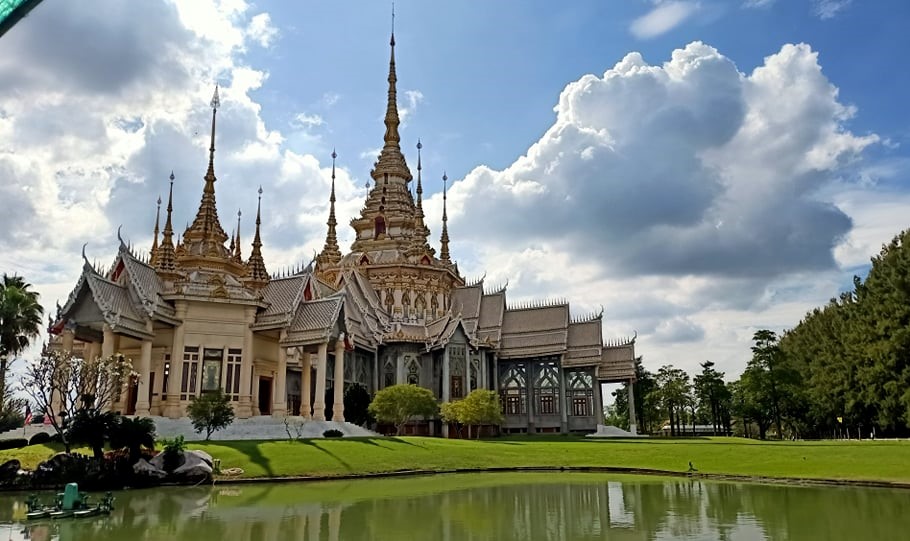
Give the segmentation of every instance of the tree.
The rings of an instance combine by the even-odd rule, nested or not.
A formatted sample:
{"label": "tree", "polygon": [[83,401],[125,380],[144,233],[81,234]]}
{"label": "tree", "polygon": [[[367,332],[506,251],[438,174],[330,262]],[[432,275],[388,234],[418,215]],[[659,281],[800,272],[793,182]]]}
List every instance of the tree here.
{"label": "tree", "polygon": [[135,464],[141,457],[141,448],[155,449],[155,425],[153,420],[149,418],[139,418],[119,417],[110,429],[110,442],[112,448],[122,448],[126,447],[129,451],[129,459],[131,464]]}
{"label": "tree", "polygon": [[[501,424],[503,419],[499,398],[495,391],[476,389],[463,399],[442,404],[440,413],[443,421],[462,425],[468,427],[468,438],[471,438],[471,426],[497,425]],[[481,432],[479,428],[475,433],[475,437],[479,438]]]}
{"label": "tree", "polygon": [[783,438],[783,433],[781,419],[780,399],[778,395],[778,387],[776,370],[778,362],[781,357],[778,338],[775,332],[765,329],[756,332],[753,337],[754,345],[752,346],[753,358],[750,362],[755,370],[767,372],[764,378],[764,385],[759,386],[763,392],[767,392],[767,397],[771,410],[771,414],[776,426],[778,438]]}
{"label": "tree", "polygon": [[362,385],[356,383],[349,386],[344,395],[344,407],[345,417],[347,421],[357,425],[364,426],[370,424],[374,421],[373,417],[369,413],[369,406],[371,399],[370,395],[366,388]]}
{"label": "tree", "polygon": [[691,404],[691,387],[688,375],[682,370],[666,364],[659,369],[656,379],[656,387],[652,394],[652,398],[657,399],[668,414],[671,433],[672,436],[681,435],[683,431],[683,419],[685,415],[685,408]]}
{"label": "tree", "polygon": [[70,441],[67,435],[67,420],[75,419],[77,413],[92,410],[100,412],[108,411],[128,379],[136,376],[130,360],[118,354],[104,358],[84,359],[60,351],[49,351],[45,348],[39,358],[28,365],[20,380],[20,391],[29,396],[39,412],[47,416],[53,428],[61,438],[67,453],[70,449]]}
{"label": "tree", "polygon": [[723,380],[724,373],[714,370],[715,363],[709,361],[701,362],[702,372],[694,378],[694,391],[698,404],[699,409],[707,419],[711,419],[714,435],[722,431],[725,406],[728,400],[728,393]]}
{"label": "tree", "polygon": [[[0,284],[0,395],[6,390],[6,377],[10,365],[17,355],[30,346],[31,341],[39,336],[41,329],[43,314],[43,309],[38,300],[39,294],[32,290],[30,285],[20,276],[3,274]],[[0,403],[0,410],[6,404]]]}
{"label": "tree", "polygon": [[230,425],[234,419],[234,413],[230,403],[230,398],[220,390],[202,394],[189,404],[187,408],[187,413],[197,433],[206,432],[205,440],[209,440],[212,433]]}
{"label": "tree", "polygon": [[437,413],[438,409],[435,397],[430,390],[411,384],[397,384],[378,391],[369,407],[369,411],[378,421],[393,424],[396,428],[397,435],[401,434],[406,423],[412,418],[417,416],[430,417]]}

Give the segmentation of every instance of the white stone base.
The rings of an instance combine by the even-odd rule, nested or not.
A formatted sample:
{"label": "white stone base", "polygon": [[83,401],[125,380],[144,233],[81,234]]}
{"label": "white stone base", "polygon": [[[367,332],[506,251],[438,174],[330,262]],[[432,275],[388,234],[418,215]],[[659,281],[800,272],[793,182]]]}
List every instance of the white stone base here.
{"label": "white stone base", "polygon": [[597,432],[585,436],[589,438],[643,438],[648,436],[642,435],[621,429],[611,425],[605,425],[597,424]]}

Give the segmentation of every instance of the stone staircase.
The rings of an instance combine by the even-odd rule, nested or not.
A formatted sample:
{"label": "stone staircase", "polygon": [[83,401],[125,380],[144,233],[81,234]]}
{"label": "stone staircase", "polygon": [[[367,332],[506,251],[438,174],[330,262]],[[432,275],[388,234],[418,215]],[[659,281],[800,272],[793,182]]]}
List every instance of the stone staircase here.
{"label": "stone staircase", "polygon": [[[259,416],[246,419],[237,419],[228,427],[212,434],[211,440],[275,440],[288,439],[288,429],[292,438],[321,438],[324,431],[332,429],[341,431],[345,437],[374,437],[378,434],[354,424],[329,421],[305,420],[301,417],[276,418],[269,416]],[[196,433],[189,418],[172,419],[158,416],[152,416],[158,438],[172,438],[182,435],[187,441],[204,440],[204,434]],[[54,433],[53,428],[48,425],[30,425],[24,428],[14,429],[0,434],[0,440],[19,438],[30,438],[39,432]],[[286,427],[285,419],[290,425]]]}

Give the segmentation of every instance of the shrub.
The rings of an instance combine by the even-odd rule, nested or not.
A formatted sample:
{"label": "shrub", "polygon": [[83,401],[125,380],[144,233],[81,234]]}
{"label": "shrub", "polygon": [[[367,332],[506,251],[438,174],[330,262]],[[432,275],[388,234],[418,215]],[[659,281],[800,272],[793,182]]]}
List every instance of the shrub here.
{"label": "shrub", "polygon": [[14,439],[0,440],[0,450],[21,448],[26,446],[29,444],[29,440],[25,438],[12,438]]}
{"label": "shrub", "polygon": [[187,408],[187,413],[197,433],[205,430],[206,434],[205,440],[209,440],[212,433],[228,426],[233,422],[234,414],[229,397],[220,390],[206,393],[195,399]]}
{"label": "shrub", "polygon": [[335,429],[329,429],[325,431],[322,434],[324,438],[340,438],[344,436],[343,432],[339,430]]}
{"label": "shrub", "polygon": [[35,445],[47,443],[51,442],[51,434],[44,432],[39,432],[32,436],[29,441],[29,445]]}
{"label": "shrub", "polygon": [[101,459],[103,455],[104,442],[110,435],[118,420],[114,413],[102,411],[96,408],[88,408],[77,411],[68,427],[67,440],[71,443],[83,442],[92,447],[95,458]]}
{"label": "shrub", "polygon": [[126,447],[129,451],[129,460],[132,465],[141,458],[141,448],[144,447],[154,450],[155,426],[151,418],[132,418],[122,417],[111,427],[110,442],[112,448],[121,448]]}
{"label": "shrub", "polygon": [[186,448],[186,443],[183,436],[179,435],[172,439],[166,439],[162,440],[164,457],[164,469],[167,471],[171,471],[179,466],[180,455]]}
{"label": "shrub", "polygon": [[432,391],[415,385],[405,384],[401,384],[388,387],[377,392],[375,397],[369,407],[369,411],[380,421],[394,424],[399,435],[401,434],[405,424],[413,417],[418,416],[430,417],[437,413],[438,407]]}
{"label": "shrub", "polygon": [[371,424],[375,421],[369,411],[369,406],[371,399],[370,394],[364,386],[359,384],[352,384],[345,392],[344,397],[345,415],[346,421],[357,425],[364,426]]}

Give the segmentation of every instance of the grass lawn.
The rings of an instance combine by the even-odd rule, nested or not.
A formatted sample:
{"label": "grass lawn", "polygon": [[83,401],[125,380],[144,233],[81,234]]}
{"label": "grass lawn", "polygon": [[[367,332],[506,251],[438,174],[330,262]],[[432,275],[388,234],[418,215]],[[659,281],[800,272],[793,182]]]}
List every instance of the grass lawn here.
{"label": "grass lawn", "polygon": [[[417,437],[321,439],[294,441],[191,442],[189,448],[204,450],[222,461],[222,468],[241,467],[245,477],[295,476],[327,476],[418,469],[425,470],[476,469],[517,466],[532,467],[586,466],[623,467],[685,472],[690,460],[701,473],[775,477],[910,482],[910,441],[817,442],[762,442],[732,438],[617,440],[599,440],[562,436],[503,438],[475,441]],[[0,462],[17,457],[25,468],[32,468],[59,449],[55,446],[37,445],[20,449],[0,451]]]}

